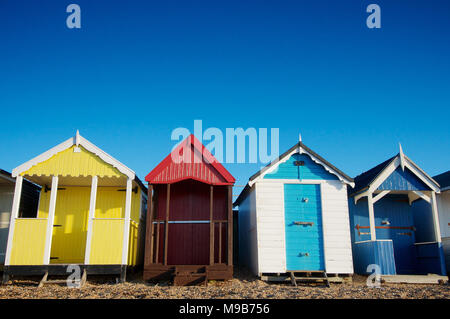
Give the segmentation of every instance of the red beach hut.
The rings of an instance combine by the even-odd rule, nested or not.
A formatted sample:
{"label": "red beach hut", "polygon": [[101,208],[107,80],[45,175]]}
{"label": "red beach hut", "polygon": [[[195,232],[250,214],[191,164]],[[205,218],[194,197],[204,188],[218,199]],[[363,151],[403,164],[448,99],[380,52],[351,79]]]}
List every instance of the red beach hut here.
{"label": "red beach hut", "polygon": [[184,285],[205,283],[209,280],[224,280],[232,278],[233,273],[232,230],[232,189],[235,179],[217,160],[194,135],[190,135],[173,150],[168,156],[147,175],[149,203],[148,208],[144,268],[144,280],[154,281],[167,280],[173,280],[174,285]]}

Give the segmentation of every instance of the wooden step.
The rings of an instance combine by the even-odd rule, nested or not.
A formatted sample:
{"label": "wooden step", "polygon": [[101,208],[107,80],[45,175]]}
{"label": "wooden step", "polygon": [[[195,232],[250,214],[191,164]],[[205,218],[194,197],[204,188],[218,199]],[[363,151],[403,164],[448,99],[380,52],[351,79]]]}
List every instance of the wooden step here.
{"label": "wooden step", "polygon": [[[48,270],[43,276],[38,285],[38,287],[42,287],[46,284],[67,284],[67,279],[58,279],[48,280]],[[80,279],[79,286],[80,287],[81,287],[86,283],[87,277],[87,272],[85,268],[81,277]]]}
{"label": "wooden step", "polygon": [[298,281],[303,282],[313,282],[322,281],[327,285],[325,286],[330,287],[330,283],[327,276],[326,272],[315,272],[315,274],[320,274],[321,276],[322,277],[314,276],[310,276],[309,272],[306,273],[307,277],[303,276],[299,277],[295,276],[295,272],[291,272],[289,273],[291,281],[291,282],[293,286],[297,287],[297,283]]}
{"label": "wooden step", "polygon": [[202,275],[198,274],[194,274],[192,275],[184,275],[182,276],[178,275],[174,276],[174,280],[173,281],[174,286],[182,286],[203,285],[207,285],[207,275],[205,274]]}

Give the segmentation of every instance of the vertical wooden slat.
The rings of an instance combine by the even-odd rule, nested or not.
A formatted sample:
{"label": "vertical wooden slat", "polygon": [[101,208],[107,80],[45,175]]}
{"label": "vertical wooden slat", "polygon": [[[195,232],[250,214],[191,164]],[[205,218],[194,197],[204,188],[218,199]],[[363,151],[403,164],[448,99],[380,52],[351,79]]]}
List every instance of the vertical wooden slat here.
{"label": "vertical wooden slat", "polygon": [[369,217],[370,233],[371,237],[371,241],[375,241],[376,239],[375,220],[374,213],[374,209],[372,193],[369,193],[368,196],[368,205]]}
{"label": "vertical wooden slat", "polygon": [[52,239],[54,219],[55,217],[56,204],[58,184],[58,176],[52,176],[52,180],[50,198],[49,209],[47,221],[46,240],[45,245],[43,265],[48,265],[50,262],[50,258]]}
{"label": "vertical wooden slat", "polygon": [[168,249],[168,235],[169,225],[168,220],[169,222],[170,201],[170,184],[167,184],[167,190],[166,207],[165,232],[164,251],[164,265],[167,265]]}
{"label": "vertical wooden slat", "polygon": [[145,251],[145,265],[147,265],[153,263],[153,247],[154,243],[153,238],[153,229],[154,231],[153,222],[153,185],[149,184],[148,186],[147,207],[147,219],[146,228]]}
{"label": "vertical wooden slat", "polygon": [[232,195],[232,185],[228,185],[228,221],[227,225],[228,229],[228,265],[232,266],[233,262],[233,215],[232,200],[233,196]]}
{"label": "vertical wooden slat", "polygon": [[159,255],[160,237],[160,223],[158,220],[156,223],[156,245],[155,250],[156,248],[155,255],[155,263],[158,263],[159,261]]}
{"label": "vertical wooden slat", "polygon": [[434,225],[435,237],[435,241],[439,243],[443,242],[442,241],[440,228],[439,219],[438,210],[435,192],[433,191],[431,191],[431,204],[433,221]]}
{"label": "vertical wooden slat", "polygon": [[128,263],[129,240],[131,217],[132,194],[133,180],[130,178],[127,179],[126,188],[126,196],[125,205],[124,224],[123,241],[122,252],[122,265],[127,265]]}
{"label": "vertical wooden slat", "polygon": [[219,264],[223,263],[222,262],[222,245],[223,244],[222,237],[222,222],[219,222]]}
{"label": "vertical wooden slat", "polygon": [[10,266],[10,260],[13,242],[15,224],[16,220],[19,216],[20,202],[22,191],[23,180],[23,176],[19,175],[16,177],[15,188],[13,202],[10,218],[10,223],[8,237],[6,253],[5,260],[5,266]]}
{"label": "vertical wooden slat", "polygon": [[96,200],[97,192],[98,180],[98,176],[94,176],[92,177],[91,188],[90,199],[89,212],[88,219],[87,236],[85,250],[85,259],[84,261],[85,265],[88,265],[90,261],[91,243],[92,242],[93,220],[95,216]]}
{"label": "vertical wooden slat", "polygon": [[211,185],[210,188],[210,265],[213,265],[214,263],[214,232],[213,213],[213,185]]}

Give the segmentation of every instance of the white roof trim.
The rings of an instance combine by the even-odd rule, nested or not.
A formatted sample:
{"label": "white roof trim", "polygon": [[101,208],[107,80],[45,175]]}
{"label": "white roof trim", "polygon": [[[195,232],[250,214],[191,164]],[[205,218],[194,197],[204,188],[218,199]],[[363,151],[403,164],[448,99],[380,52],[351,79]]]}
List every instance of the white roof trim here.
{"label": "white roof trim", "polygon": [[401,144],[399,142],[399,151],[400,165],[402,169],[402,171],[404,171],[405,165],[405,158],[402,148]]}
{"label": "white roof trim", "polygon": [[388,166],[386,166],[370,184],[369,187],[370,192],[372,192],[380,186],[398,167],[402,165],[402,161],[404,166],[406,167],[418,178],[434,191],[434,192],[439,193],[440,191],[439,185],[430,177],[423,171],[412,161],[405,155],[399,153],[391,162]]}
{"label": "white roof trim", "polygon": [[354,182],[349,181],[340,174],[333,169],[311,154],[303,148],[304,147],[299,146],[283,157],[279,159],[279,161],[271,165],[265,172],[258,176],[253,180],[249,180],[248,184],[250,187],[259,180],[263,179],[265,175],[272,172],[277,169],[280,164],[284,163],[293,155],[297,153],[302,154],[306,154],[316,163],[324,167],[326,171],[338,177],[340,181],[349,185],[353,188],[355,186]]}
{"label": "white roof trim", "polygon": [[437,193],[441,192],[440,191],[440,187],[438,183],[436,182],[423,171],[411,160],[406,156],[404,155],[405,160],[406,158],[406,167],[408,168],[420,179],[434,191]]}
{"label": "white roof trim", "polygon": [[77,130],[77,134],[73,137],[67,140],[45,152],[32,159],[25,163],[13,169],[12,174],[13,177],[16,177],[20,174],[28,170],[32,167],[49,159],[58,153],[70,148],[74,145],[80,145],[90,152],[96,155],[104,161],[109,164],[118,169],[122,173],[131,179],[135,179],[135,172],[130,169],[120,162],[81,136]]}

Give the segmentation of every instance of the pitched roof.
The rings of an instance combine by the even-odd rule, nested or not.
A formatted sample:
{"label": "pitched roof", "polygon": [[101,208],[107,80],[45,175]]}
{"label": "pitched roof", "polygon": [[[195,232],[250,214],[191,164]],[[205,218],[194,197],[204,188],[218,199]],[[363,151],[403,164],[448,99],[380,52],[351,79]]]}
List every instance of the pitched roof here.
{"label": "pitched roof", "polygon": [[75,136],[70,138],[47,151],[41,154],[21,165],[15,168],[12,173],[12,177],[16,177],[20,174],[25,172],[34,166],[47,160],[51,158],[55,155],[61,152],[70,148],[74,145],[80,145],[88,151],[94,154],[100,158],[100,159],[116,168],[119,172],[123,174],[129,178],[135,180],[140,186],[142,188],[146,189],[142,183],[136,176],[134,171],[130,169],[120,162],[80,135],[78,131],[77,131]]}
{"label": "pitched roof", "polygon": [[353,179],[340,170],[311,149],[304,144],[303,142],[299,141],[288,150],[281,155],[249,178],[249,183],[245,187],[236,200],[232,206],[238,206],[247,195],[250,190],[252,183],[259,177],[267,172],[271,168],[278,165],[285,159],[291,155],[296,149],[301,149],[310,156],[313,160],[321,165],[328,171],[336,176],[341,180],[349,185],[353,186]]}
{"label": "pitched roof", "polygon": [[354,178],[355,183],[355,187],[352,189],[352,193],[356,193],[369,186],[379,174],[381,172],[397,157],[395,155],[387,160],[381,163],[367,171],[362,173]]}
{"label": "pitched roof", "polygon": [[[355,187],[349,195],[352,196],[365,190],[369,188],[370,186],[377,178],[392,162],[398,158],[400,158],[400,162],[403,160],[407,162],[411,169],[417,169],[416,173],[412,172],[414,174],[419,177],[422,181],[426,181],[431,188],[439,192],[439,183],[431,177],[409,158],[401,152],[396,155],[381,163],[367,171],[362,173],[355,177]],[[418,176],[422,174],[422,177]]]}
{"label": "pitched roof", "polygon": [[450,171],[449,171],[442,173],[433,177],[434,180],[438,182],[441,187],[441,191],[443,191],[450,190]]}
{"label": "pitched roof", "polygon": [[182,180],[191,179],[197,180],[212,185],[234,185],[235,179],[225,168],[209,151],[192,133],[183,141],[162,161],[146,176],[145,180],[151,184],[165,184],[174,183]]}

